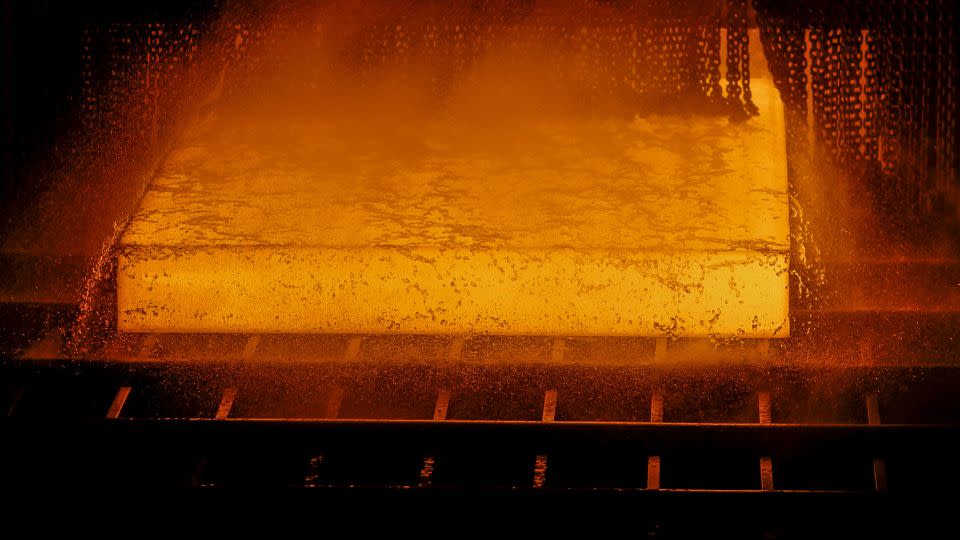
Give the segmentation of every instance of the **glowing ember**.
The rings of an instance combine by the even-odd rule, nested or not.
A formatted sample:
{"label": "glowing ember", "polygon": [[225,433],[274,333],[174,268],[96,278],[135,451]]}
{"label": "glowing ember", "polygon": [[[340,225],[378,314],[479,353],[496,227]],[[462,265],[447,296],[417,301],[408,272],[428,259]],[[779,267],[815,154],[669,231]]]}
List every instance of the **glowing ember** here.
{"label": "glowing ember", "polygon": [[188,140],[167,160],[123,237],[118,275],[119,329],[126,331],[175,332],[466,333],[590,335],[703,335],[786,336],[788,332],[788,204],[782,104],[768,80],[754,80],[754,97],[761,115],[738,125],[721,116],[659,115],[631,119],[559,118],[552,122],[520,123],[508,132],[441,120],[384,135],[404,144],[381,145],[342,134],[335,125],[278,116],[268,120],[222,119]]}

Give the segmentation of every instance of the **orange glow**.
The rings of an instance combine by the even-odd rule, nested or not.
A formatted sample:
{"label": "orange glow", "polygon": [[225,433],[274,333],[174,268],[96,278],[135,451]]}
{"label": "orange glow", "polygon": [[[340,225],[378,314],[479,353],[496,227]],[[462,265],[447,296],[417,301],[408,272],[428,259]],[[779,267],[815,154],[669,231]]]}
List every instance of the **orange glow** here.
{"label": "orange glow", "polygon": [[556,117],[491,129],[442,118],[396,129],[388,147],[342,132],[337,125],[285,116],[247,120],[239,115],[199,130],[169,157],[123,236],[117,282],[119,329],[139,332],[474,333],[573,335],[635,335],[787,337],[788,333],[788,210],[783,111],[771,82],[758,79],[752,83],[760,115],[738,125],[721,116],[669,115],[628,118]]}

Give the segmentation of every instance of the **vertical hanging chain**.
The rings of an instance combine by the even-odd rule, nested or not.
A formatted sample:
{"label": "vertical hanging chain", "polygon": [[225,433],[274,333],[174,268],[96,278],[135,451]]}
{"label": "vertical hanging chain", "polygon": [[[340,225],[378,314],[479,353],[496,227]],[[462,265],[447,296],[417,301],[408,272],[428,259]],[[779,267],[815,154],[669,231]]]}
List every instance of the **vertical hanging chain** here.
{"label": "vertical hanging chain", "polygon": [[877,118],[879,97],[883,92],[878,80],[877,41],[878,23],[873,3],[867,3],[865,7],[865,22],[862,37],[862,45],[864,61],[863,72],[864,83],[863,90],[865,97],[862,125],[863,137],[863,147],[862,152],[865,159],[874,160],[881,164],[878,147],[879,141],[879,127]]}
{"label": "vertical hanging chain", "polygon": [[826,80],[827,72],[825,58],[824,30],[814,26],[809,29],[809,44],[810,70],[813,117],[813,130],[817,139],[821,141],[827,140],[825,130],[822,119],[827,118],[826,103],[827,84]]}
{"label": "vertical hanging chain", "polygon": [[749,45],[748,41],[747,0],[728,0],[727,5],[727,75],[727,98],[733,115],[744,117],[751,114],[755,114],[756,110],[752,103],[748,80],[749,76]]}
{"label": "vertical hanging chain", "polygon": [[706,40],[707,48],[705,51],[707,58],[707,87],[706,94],[711,102],[715,104],[720,104],[723,99],[723,89],[721,85],[720,54],[720,43],[719,20],[715,19],[706,25]]}
{"label": "vertical hanging chain", "polygon": [[838,55],[840,76],[838,81],[840,122],[838,134],[841,140],[842,155],[843,161],[856,162],[862,159],[861,148],[862,143],[861,126],[861,114],[863,107],[861,96],[861,45],[862,35],[859,27],[860,21],[845,13],[842,19],[838,43]]}
{"label": "vertical hanging chain", "polygon": [[748,1],[744,0],[742,6],[741,19],[742,27],[742,31],[740,35],[740,48],[741,82],[743,90],[743,103],[745,111],[750,115],[754,116],[759,114],[759,110],[752,100],[752,93],[750,85],[750,80],[751,76],[750,69],[749,34],[748,7]]}

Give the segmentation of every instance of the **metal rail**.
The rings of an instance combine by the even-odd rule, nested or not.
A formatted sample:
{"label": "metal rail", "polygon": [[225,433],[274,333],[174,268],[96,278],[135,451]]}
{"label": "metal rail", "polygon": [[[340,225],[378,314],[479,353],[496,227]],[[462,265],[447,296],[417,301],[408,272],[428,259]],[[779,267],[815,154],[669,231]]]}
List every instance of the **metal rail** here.
{"label": "metal rail", "polygon": [[879,456],[909,453],[948,453],[960,450],[960,425],[892,425],[693,423],[601,422],[473,421],[314,419],[133,419],[129,418],[94,420],[21,420],[14,417],[0,419],[0,428],[12,436],[49,441],[79,437],[90,438],[141,440],[151,443],[178,438],[213,448],[295,445],[332,445],[341,448],[366,447],[373,448],[402,443],[405,447],[441,451],[470,451],[507,446],[514,452],[549,452],[554,449],[602,450],[614,447],[656,453],[717,454],[746,452],[757,455],[790,456],[813,452],[837,456],[846,455]]}

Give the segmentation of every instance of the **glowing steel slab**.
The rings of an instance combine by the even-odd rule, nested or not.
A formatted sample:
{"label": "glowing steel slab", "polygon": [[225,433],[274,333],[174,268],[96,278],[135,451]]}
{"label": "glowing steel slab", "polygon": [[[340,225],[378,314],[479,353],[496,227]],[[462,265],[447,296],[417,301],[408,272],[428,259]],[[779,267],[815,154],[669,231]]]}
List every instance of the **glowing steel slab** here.
{"label": "glowing steel slab", "polygon": [[496,333],[501,334],[730,336],[779,337],[788,336],[788,206],[783,114],[776,92],[767,81],[756,80],[753,93],[761,115],[738,125],[720,117],[663,115],[636,119],[563,121],[493,134],[448,127],[421,129],[390,150],[339,136],[331,126],[283,121],[230,124],[186,142],[169,157],[122,237],[117,284],[119,329],[140,332]]}

